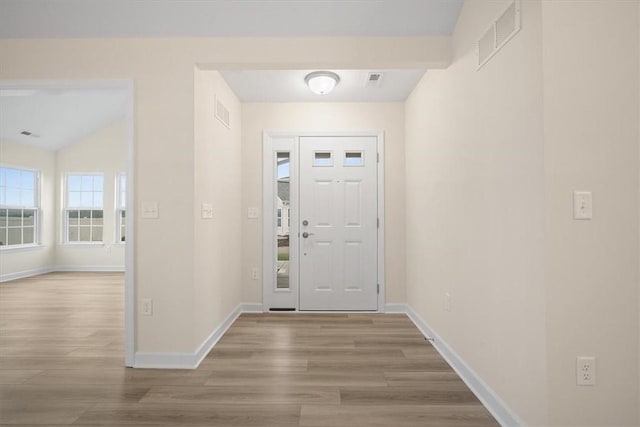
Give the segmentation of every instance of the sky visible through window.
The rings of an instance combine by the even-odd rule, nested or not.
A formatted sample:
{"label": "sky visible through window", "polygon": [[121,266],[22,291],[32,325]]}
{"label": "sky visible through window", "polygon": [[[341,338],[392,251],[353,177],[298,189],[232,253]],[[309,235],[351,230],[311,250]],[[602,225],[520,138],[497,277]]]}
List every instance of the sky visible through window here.
{"label": "sky visible through window", "polygon": [[37,172],[12,168],[0,167],[0,205],[10,207],[35,207],[36,203],[36,182]]}

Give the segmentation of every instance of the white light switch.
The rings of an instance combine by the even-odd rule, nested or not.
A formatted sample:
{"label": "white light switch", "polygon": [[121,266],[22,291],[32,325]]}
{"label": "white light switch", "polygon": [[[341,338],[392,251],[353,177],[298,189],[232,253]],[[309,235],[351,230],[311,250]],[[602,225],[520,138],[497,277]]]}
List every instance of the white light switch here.
{"label": "white light switch", "polygon": [[159,215],[158,201],[142,201],[142,218],[147,219],[158,219]]}
{"label": "white light switch", "polygon": [[573,199],[574,203],[574,219],[579,220],[589,220],[593,218],[592,193],[589,191],[574,191]]}
{"label": "white light switch", "polygon": [[248,210],[248,215],[247,213],[248,218],[253,219],[257,219],[259,216],[259,209],[256,207],[249,207]]}
{"label": "white light switch", "polygon": [[213,217],[213,205],[208,203],[203,203],[201,206],[201,215],[202,219],[212,219]]}

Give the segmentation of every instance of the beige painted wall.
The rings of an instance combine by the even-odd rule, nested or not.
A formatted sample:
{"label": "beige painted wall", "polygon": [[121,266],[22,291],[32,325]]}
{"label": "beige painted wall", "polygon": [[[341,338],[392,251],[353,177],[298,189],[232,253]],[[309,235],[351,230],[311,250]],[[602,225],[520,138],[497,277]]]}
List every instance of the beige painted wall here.
{"label": "beige painted wall", "polygon": [[41,193],[40,228],[40,242],[42,246],[27,249],[9,250],[0,251],[0,277],[7,275],[47,270],[53,267],[55,263],[55,221],[56,217],[54,184],[55,180],[55,152],[49,151],[14,143],[4,140],[0,140],[0,163],[5,166],[13,167],[35,169],[40,171]]}
{"label": "beige painted wall", "polygon": [[[219,64],[230,64],[238,68],[313,68],[320,66],[335,68],[380,67],[444,67],[450,62],[450,37],[348,38],[249,38],[116,39],[0,39],[0,57],[3,61],[0,71],[0,79],[10,80],[59,79],[132,79],[135,87],[135,136],[136,212],[140,212],[141,201],[158,201],[160,215],[158,219],[135,218],[136,233],[135,258],[135,282],[137,299],[152,298],[154,303],[154,316],[136,316],[136,350],[147,352],[193,352],[202,342],[194,332],[195,318],[201,316],[215,318],[228,314],[215,312],[216,307],[202,308],[212,313],[196,314],[194,265],[196,242],[193,209],[196,202],[194,187],[195,146],[194,141],[194,65],[209,69],[223,68]],[[233,231],[238,236],[242,235],[242,230]],[[218,325],[212,324],[209,329],[214,330]],[[232,288],[240,284],[228,283]]]}
{"label": "beige painted wall", "polygon": [[[453,65],[444,71],[430,71],[407,102],[407,229],[416,230],[426,222],[423,232],[407,234],[407,300],[528,425],[534,426],[638,426],[638,307],[638,150],[639,78],[638,3],[623,1],[523,2],[522,31],[482,69],[475,71],[473,43],[506,2],[490,2],[466,2],[455,31]],[[582,355],[598,357],[597,387],[576,387],[575,358]],[[591,190],[594,195],[594,220],[572,220],[572,191]],[[444,292],[452,294],[452,312],[444,310]]]}
{"label": "beige painted wall", "polygon": [[[56,152],[56,199],[58,216],[55,227],[57,234],[56,265],[60,268],[103,268],[124,269],[124,255],[125,245],[116,240],[116,180],[119,174],[127,171],[127,157],[128,144],[126,132],[126,124],[124,120],[119,120],[61,149]],[[104,216],[103,245],[69,244],[62,243],[64,239],[62,225],[64,220],[63,189],[62,185],[64,178],[67,173],[102,173],[104,178]]]}
{"label": "beige painted wall", "polygon": [[[404,103],[246,103],[242,105],[243,183],[243,213],[249,207],[262,207],[262,145],[263,131],[348,131],[383,130],[385,134],[385,259],[386,303],[405,303],[404,240],[404,206],[405,200],[404,177]],[[262,302],[261,281],[251,279],[251,267],[261,268],[262,222],[248,219],[243,215],[243,281],[244,285],[243,302]]]}
{"label": "beige painted wall", "polygon": [[[446,71],[428,71],[406,103],[406,200],[407,254],[407,302],[528,425],[547,425],[547,390],[544,281],[544,154],[542,140],[542,86],[540,1],[522,1],[522,30],[479,71],[476,66],[475,42],[506,5],[505,1],[465,2],[455,30],[453,63]],[[451,312],[445,309],[447,292],[451,297]]]}
{"label": "beige painted wall", "polygon": [[[639,425],[637,405],[638,399],[638,139],[638,3],[626,1],[542,2],[544,83],[544,137],[547,216],[546,234],[547,272],[546,299],[550,418],[553,425],[572,426],[602,425],[615,426]],[[575,387],[575,358],[582,355],[597,357],[597,387]],[[592,221],[573,221],[572,216],[572,193],[575,189],[593,191],[594,212]]]}
{"label": "beige painted wall", "polygon": [[[212,325],[220,324],[224,319],[241,301],[241,224],[242,176],[241,111],[240,102],[217,71],[203,71],[195,69],[195,165],[194,169],[195,199],[194,209],[195,253],[199,255],[194,258],[195,300],[195,341],[203,342],[211,332]],[[229,129],[215,117],[214,110],[216,97],[229,109],[231,122]],[[213,219],[202,219],[201,210],[203,203],[211,204],[213,208]]]}

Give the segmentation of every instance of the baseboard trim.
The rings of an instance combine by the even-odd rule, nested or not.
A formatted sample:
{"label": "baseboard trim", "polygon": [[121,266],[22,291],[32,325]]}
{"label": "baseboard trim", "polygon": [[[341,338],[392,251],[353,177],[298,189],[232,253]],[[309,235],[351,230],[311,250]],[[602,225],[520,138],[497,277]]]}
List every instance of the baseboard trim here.
{"label": "baseboard trim", "polygon": [[41,268],[12,273],[0,275],[0,283],[30,277],[48,273],[56,271],[54,267],[45,267]]}
{"label": "baseboard trim", "polygon": [[403,303],[388,303],[386,304],[385,305],[384,312],[393,314],[394,313],[401,313],[405,314],[408,312],[408,308],[407,304]]}
{"label": "baseboard trim", "polygon": [[527,425],[517,415],[466,363],[424,320],[418,315],[412,307],[407,305],[407,315],[426,338],[431,340],[432,344],[440,354],[450,365],[487,409],[502,426],[507,427],[524,427]]}
{"label": "baseboard trim", "polygon": [[91,265],[85,266],[63,265],[56,265],[52,271],[63,272],[125,272],[125,265]]}
{"label": "baseboard trim", "polygon": [[160,369],[196,369],[202,361],[238,317],[243,311],[244,304],[239,304],[222,322],[199,347],[196,351],[191,353],[187,352],[136,352],[134,356],[133,368]]}

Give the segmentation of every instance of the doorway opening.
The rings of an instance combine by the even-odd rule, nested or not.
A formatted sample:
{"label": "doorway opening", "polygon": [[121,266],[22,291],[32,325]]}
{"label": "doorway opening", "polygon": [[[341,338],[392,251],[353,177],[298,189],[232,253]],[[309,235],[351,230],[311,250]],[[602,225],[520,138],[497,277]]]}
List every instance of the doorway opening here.
{"label": "doorway opening", "polygon": [[[132,367],[134,363],[135,323],[134,284],[134,193],[133,82],[128,80],[82,81],[57,80],[11,81],[0,81],[0,106],[4,120],[0,129],[1,137],[8,151],[2,160],[5,177],[23,175],[22,170],[32,171],[37,180],[32,192],[26,187],[25,194],[33,194],[35,234],[28,242],[23,239],[13,247],[4,246],[1,280],[11,280],[55,271],[111,272],[124,271],[124,364]],[[16,210],[13,201],[5,197],[7,217]],[[15,188],[6,181],[5,196],[15,193]],[[29,165],[37,158],[40,164]]]}

